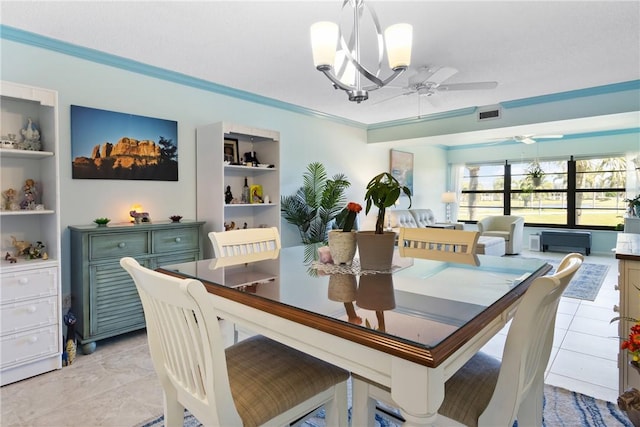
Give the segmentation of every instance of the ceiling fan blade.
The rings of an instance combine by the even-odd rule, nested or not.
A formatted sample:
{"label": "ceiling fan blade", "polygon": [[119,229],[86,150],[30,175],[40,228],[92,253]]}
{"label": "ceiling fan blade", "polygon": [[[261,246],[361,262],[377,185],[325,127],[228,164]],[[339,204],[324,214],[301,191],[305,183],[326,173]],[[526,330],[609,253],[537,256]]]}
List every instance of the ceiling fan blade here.
{"label": "ceiling fan blade", "polygon": [[447,84],[438,86],[437,89],[439,91],[445,91],[468,90],[480,90],[493,89],[497,87],[498,83],[496,82],[470,82],[468,83],[463,83]]}
{"label": "ceiling fan blade", "polygon": [[420,84],[428,80],[434,73],[435,69],[428,66],[422,66],[417,69],[417,72],[408,78],[408,85],[411,86]]}
{"label": "ceiling fan blade", "polygon": [[411,92],[405,92],[374,102],[368,105],[377,105],[394,99],[397,98],[415,93],[416,92],[409,91]]}
{"label": "ceiling fan blade", "polygon": [[439,84],[445,81],[457,73],[458,71],[457,69],[450,67],[442,67],[437,70],[428,78],[423,81],[433,82],[434,83]]}
{"label": "ceiling fan blade", "polygon": [[525,144],[532,144],[537,142],[533,139],[529,137],[525,137],[521,139],[520,138],[520,142],[524,143]]}
{"label": "ceiling fan blade", "polygon": [[536,135],[534,136],[538,139],[555,139],[562,138],[565,136],[562,134],[547,134],[543,135]]}

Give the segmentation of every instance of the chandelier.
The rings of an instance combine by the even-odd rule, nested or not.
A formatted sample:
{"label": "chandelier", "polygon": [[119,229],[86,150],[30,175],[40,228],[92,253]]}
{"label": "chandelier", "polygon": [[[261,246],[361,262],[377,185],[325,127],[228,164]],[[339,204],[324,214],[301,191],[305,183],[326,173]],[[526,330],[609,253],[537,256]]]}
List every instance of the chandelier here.
{"label": "chandelier", "polygon": [[[311,41],[315,68],[324,73],[333,84],[334,88],[346,91],[350,100],[359,103],[368,99],[368,92],[385,86],[394,80],[408,68],[411,58],[412,32],[412,26],[404,23],[397,24],[390,26],[385,30],[383,39],[380,24],[373,8],[364,5],[364,0],[344,0],[342,10],[349,4],[353,10],[353,27],[348,43],[344,37],[344,32],[336,23],[324,21],[315,23],[311,27]],[[369,11],[377,34],[378,54],[378,65],[375,73],[363,66],[361,61],[360,42],[360,20],[363,15],[365,8]],[[384,55],[385,43],[389,67],[393,72],[390,76],[383,80],[379,76]],[[364,77],[371,83],[365,86],[362,82]],[[339,41],[341,50],[336,50]]]}

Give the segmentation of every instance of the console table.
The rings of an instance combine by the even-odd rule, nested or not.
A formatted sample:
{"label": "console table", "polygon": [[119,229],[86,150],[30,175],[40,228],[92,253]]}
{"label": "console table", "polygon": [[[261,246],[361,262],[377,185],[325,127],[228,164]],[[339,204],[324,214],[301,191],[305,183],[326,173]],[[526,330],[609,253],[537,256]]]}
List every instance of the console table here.
{"label": "console table", "polygon": [[124,333],[144,328],[145,322],[143,311],[135,285],[128,274],[118,263],[123,256],[131,256],[137,259],[140,264],[153,269],[160,265],[200,260],[202,256],[203,235],[202,230],[204,222],[184,221],[180,222],[164,221],[138,224],[126,223],[103,226],[90,225],[70,226],[71,236],[71,275],[72,311],[77,317],[76,330],[83,351],[86,355],[95,351],[96,341]]}

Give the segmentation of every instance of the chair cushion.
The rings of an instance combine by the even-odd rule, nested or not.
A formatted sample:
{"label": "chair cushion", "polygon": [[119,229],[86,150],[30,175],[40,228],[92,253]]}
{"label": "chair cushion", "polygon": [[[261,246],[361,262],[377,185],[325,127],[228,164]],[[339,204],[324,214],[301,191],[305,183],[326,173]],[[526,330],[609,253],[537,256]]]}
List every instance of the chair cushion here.
{"label": "chair cushion", "polygon": [[510,238],[510,233],[511,232],[507,231],[489,230],[491,231],[483,231],[482,236],[500,237],[504,239],[504,240],[508,242]]}
{"label": "chair cushion", "polygon": [[480,351],[445,383],[445,398],[438,412],[445,417],[455,420],[467,426],[478,426],[478,419],[489,403],[496,385],[500,368],[500,361]]}
{"label": "chair cushion", "polygon": [[231,392],[238,412],[245,426],[260,426],[274,417],[336,384],[348,380],[349,372],[262,336],[254,336],[225,349]]}

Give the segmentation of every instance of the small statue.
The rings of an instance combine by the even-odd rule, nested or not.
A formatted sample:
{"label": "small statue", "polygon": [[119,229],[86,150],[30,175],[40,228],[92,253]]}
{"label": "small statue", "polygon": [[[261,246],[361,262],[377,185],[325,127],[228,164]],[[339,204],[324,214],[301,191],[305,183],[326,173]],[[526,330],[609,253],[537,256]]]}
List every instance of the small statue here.
{"label": "small statue", "polygon": [[45,246],[41,241],[37,241],[34,245],[31,245],[28,251],[29,258],[32,259],[36,259],[43,258],[46,253],[42,250],[46,247]]}
{"label": "small statue", "polygon": [[233,221],[229,222],[231,223],[226,223],[225,221],[224,225],[225,231],[235,230],[235,222]]}
{"label": "small statue", "polygon": [[230,204],[232,202],[233,198],[232,192],[231,191],[230,186],[228,186],[226,187],[225,196],[225,202],[226,204]]}
{"label": "small statue", "polygon": [[135,210],[133,210],[129,212],[130,216],[134,218],[134,223],[138,224],[142,222],[151,222],[150,216],[148,212],[138,212]]}
{"label": "small statue", "polygon": [[2,194],[4,200],[3,207],[4,210],[18,210],[19,206],[16,202],[16,192],[17,191],[12,188],[8,188],[10,189],[5,190]]}
{"label": "small statue", "polygon": [[5,258],[4,259],[9,261],[10,264],[15,263],[17,263],[17,258],[11,256],[9,252],[6,252]]}
{"label": "small statue", "polygon": [[30,210],[34,210],[36,207],[37,190],[35,181],[32,179],[27,179],[23,188],[24,197],[20,205],[20,209]]}
{"label": "small statue", "polygon": [[28,122],[26,127],[20,131],[23,137],[23,141],[18,144],[18,148],[26,150],[30,150],[37,151],[41,150],[40,134],[36,126],[33,122],[31,118],[28,118]]}
{"label": "small statue", "polygon": [[24,254],[28,254],[30,246],[32,245],[28,242],[24,241],[18,241],[14,236],[10,236],[12,239],[12,245],[16,250],[15,256],[23,255]]}
{"label": "small statue", "polygon": [[64,316],[63,320],[66,326],[67,324],[67,332],[66,343],[64,349],[66,353],[66,365],[71,365],[76,357],[77,349],[77,344],[75,336],[75,325],[77,320],[74,314],[69,310]]}

